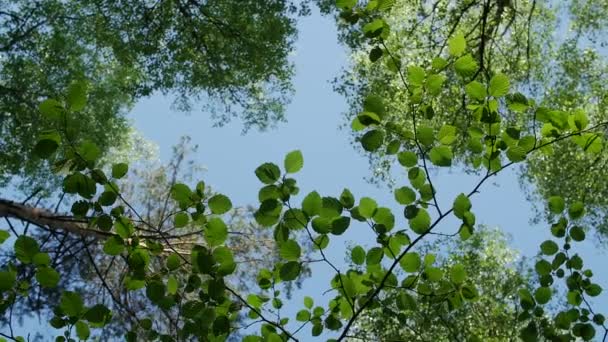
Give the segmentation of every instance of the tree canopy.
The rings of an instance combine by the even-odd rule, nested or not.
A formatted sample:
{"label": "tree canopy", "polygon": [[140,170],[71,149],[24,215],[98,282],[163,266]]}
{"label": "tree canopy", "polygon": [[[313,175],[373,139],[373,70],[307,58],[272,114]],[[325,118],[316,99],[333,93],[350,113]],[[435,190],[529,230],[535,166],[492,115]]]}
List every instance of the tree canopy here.
{"label": "tree canopy", "polygon": [[[224,105],[236,104],[245,121],[263,127],[275,119],[291,72],[287,55],[292,45],[295,6],[283,1],[159,1],[153,2],[17,2],[3,6],[1,80],[6,86],[2,145],[3,179],[50,180],[45,192],[24,188],[26,197],[0,198],[0,215],[8,226],[0,231],[0,327],[0,340],[25,341],[35,337],[15,334],[14,323],[36,313],[45,319],[56,341],[111,339],[131,341],[298,341],[303,340],[538,341],[607,340],[608,331],[602,309],[591,300],[604,292],[578,250],[592,229],[601,231],[603,203],[598,190],[607,121],[603,116],[601,54],[587,53],[579,44],[602,44],[603,6],[583,1],[554,4],[523,1],[441,1],[416,3],[394,0],[316,2],[324,12],[337,14],[342,39],[353,50],[354,66],[337,86],[351,101],[350,125],[355,143],[375,162],[383,164],[379,178],[395,165],[402,172],[385,198],[373,198],[348,187],[336,195],[300,188],[305,156],[296,148],[279,160],[261,163],[253,172],[259,182],[258,203],[236,209],[229,195],[217,192],[201,178],[196,164],[188,162],[189,141],[178,144],[168,165],[120,159],[110,152],[129,130],[121,115],[133,101],[154,91],[176,91],[187,97],[217,95]],[[529,260],[516,259],[502,232],[490,230],[477,223],[476,195],[496,176],[517,165],[534,185],[546,236]],[[452,191],[436,186],[444,171],[470,172],[478,179],[470,188],[457,183]],[[332,259],[328,252],[364,229],[372,235],[365,244],[350,247],[344,264]],[[307,281],[327,290],[325,301],[306,296],[294,303],[292,290]],[[571,18],[573,37],[560,31],[562,16]],[[316,263],[325,265],[329,273],[314,272]],[[567,179],[573,170],[582,173],[581,179]],[[251,107],[261,116],[248,121]],[[382,204],[393,200],[398,213]],[[585,167],[584,160],[594,161],[594,168]],[[554,42],[556,31],[564,39]]]}
{"label": "tree canopy", "polygon": [[13,177],[36,179],[41,186],[48,177],[48,172],[34,159],[25,157],[32,151],[46,119],[38,113],[38,103],[45,98],[69,97],[84,89],[69,88],[73,82],[86,81],[83,86],[88,89],[88,105],[74,108],[80,112],[75,129],[83,131],[105,151],[111,147],[119,147],[126,137],[125,114],[136,100],[157,92],[177,94],[176,106],[186,110],[194,103],[201,102],[219,125],[236,116],[240,116],[245,129],[252,127],[262,129],[273,126],[284,118],[284,108],[291,90],[292,65],[288,58],[296,35],[295,16],[306,13],[306,4],[296,6],[288,0],[240,1],[203,1],[191,0],[131,1],[127,4],[121,1],[17,1],[1,0],[0,5],[0,131],[2,135],[0,161],[0,184],[5,184]]}
{"label": "tree canopy", "polygon": [[[347,97],[351,109],[345,114],[349,123],[364,109],[361,105],[368,93],[385,97],[386,113],[405,129],[412,130],[411,120],[403,114],[409,106],[407,89],[398,78],[392,77],[392,59],[384,57],[379,63],[371,62],[389,48],[403,65],[429,63],[432,58],[456,47],[449,44],[449,38],[455,36],[466,43],[472,59],[470,72],[446,74],[446,96],[435,99],[424,108],[426,117],[432,117],[430,124],[437,129],[446,122],[465,131],[471,126],[464,96],[484,98],[485,92],[478,84],[490,81],[493,71],[509,75],[509,81],[517,96],[508,99],[512,110],[503,117],[507,122],[531,128],[540,116],[532,115],[522,107],[516,108],[521,101],[538,104],[542,112],[548,108],[565,112],[584,110],[591,122],[605,121],[606,60],[602,50],[606,39],[601,35],[607,22],[599,19],[596,13],[604,13],[607,9],[604,4],[575,1],[542,2],[536,1],[462,1],[455,4],[447,1],[423,1],[419,3],[397,0],[385,17],[392,30],[382,45],[366,39],[359,26],[343,25],[343,41],[350,46],[354,63],[335,83],[336,89]],[[592,155],[585,155],[568,140],[554,145],[555,154],[529,157],[521,167],[522,185],[536,204],[553,195],[559,195],[571,200],[580,200],[592,206],[587,221],[602,234],[606,232],[605,183],[600,181],[605,157],[604,149]],[[386,140],[384,153],[370,155],[373,182],[391,182],[391,164],[386,156],[394,150],[389,148],[389,143],[397,141]],[[454,160],[467,168],[474,169],[481,165],[468,154],[471,147],[464,145],[465,141],[455,141]],[[470,83],[465,92],[452,85],[464,79]],[[547,208],[538,205],[538,220],[546,218]],[[561,176],[546,177],[547,173]],[[355,19],[349,14],[349,21]],[[463,101],[453,101],[457,97]]]}

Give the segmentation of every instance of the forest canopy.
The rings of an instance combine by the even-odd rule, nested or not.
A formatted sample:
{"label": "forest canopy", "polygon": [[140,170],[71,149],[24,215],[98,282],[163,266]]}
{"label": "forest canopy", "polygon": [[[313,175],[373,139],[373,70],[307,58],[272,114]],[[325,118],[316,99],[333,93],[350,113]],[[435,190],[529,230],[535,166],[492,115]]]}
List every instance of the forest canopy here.
{"label": "forest canopy", "polygon": [[[605,74],[604,49],[608,7],[594,1],[478,0],[441,1],[371,0],[322,0],[298,3],[285,0],[209,1],[0,1],[0,185],[0,216],[5,224],[0,233],[0,341],[287,341],[606,341],[608,334],[604,313],[603,271],[589,267],[589,240],[602,239],[608,230],[603,172],[606,159]],[[197,145],[184,137],[165,164],[146,157],[146,141],[127,118],[134,104],[147,97],[173,93],[177,107],[188,110],[195,104],[203,107],[217,126],[239,117],[244,130],[280,129],[291,96],[298,22],[315,8],[336,23],[339,41],[349,54],[343,73],[334,80],[334,88],[349,104],[344,116],[354,150],[370,160],[371,182],[382,189],[384,196],[368,196],[353,186],[331,195],[313,185],[321,179],[303,180],[308,157],[298,148],[243,173],[257,178],[256,202],[243,205],[208,183],[196,158]],[[475,199],[510,169],[518,171],[527,206],[537,211],[533,220],[543,227],[543,241],[520,257],[503,230],[481,222],[484,206]],[[448,173],[468,174],[475,182],[443,186]],[[17,331],[23,327],[33,327],[25,337]],[[332,257],[346,245],[342,260]],[[500,208],[512,210],[507,196]],[[325,292],[313,296],[310,285]],[[288,138],[276,144],[292,146]],[[221,154],[223,141],[213,151]]]}

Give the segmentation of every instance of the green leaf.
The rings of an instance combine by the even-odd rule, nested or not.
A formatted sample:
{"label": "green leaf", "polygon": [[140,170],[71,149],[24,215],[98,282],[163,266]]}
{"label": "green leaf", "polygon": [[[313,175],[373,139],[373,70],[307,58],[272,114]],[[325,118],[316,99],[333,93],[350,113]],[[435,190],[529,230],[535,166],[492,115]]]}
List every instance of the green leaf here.
{"label": "green leaf", "polygon": [[589,286],[585,287],[585,293],[590,296],[594,297],[599,296],[602,292],[602,288],[600,285],[596,284],[590,284]]}
{"label": "green leaf", "polygon": [[384,133],[380,130],[371,130],[366,133],[362,136],[361,141],[362,146],[366,151],[371,152],[378,150],[382,145],[384,141]]}
{"label": "green leaf", "polygon": [[382,48],[375,46],[377,47],[372,48],[369,53],[369,58],[372,63],[376,62],[378,60],[384,55],[384,50],[383,52]]}
{"label": "green leaf", "polygon": [[551,240],[547,240],[542,243],[541,243],[540,247],[543,254],[548,255],[552,255],[558,252],[559,249],[558,244]]}
{"label": "green leaf", "polygon": [[56,120],[60,119],[64,111],[63,105],[59,101],[52,99],[47,99],[40,103],[39,107],[39,111],[47,118],[51,120]]}
{"label": "green leaf", "polygon": [[360,199],[360,202],[358,208],[359,209],[359,213],[362,217],[367,218],[367,219],[372,218],[377,207],[377,205],[376,201],[368,197],[364,197]]}
{"label": "green leaf", "polygon": [[374,38],[380,36],[385,36],[388,32],[388,26],[384,20],[380,19],[374,19],[373,21],[364,25],[362,29],[366,37],[370,38]]}
{"label": "green leaf", "polygon": [[90,334],[90,330],[88,324],[83,321],[77,321],[75,325],[77,337],[81,340],[86,340],[89,338]]}
{"label": "green leaf", "polygon": [[284,166],[287,174],[288,173],[295,173],[301,170],[303,166],[304,162],[303,157],[301,151],[297,150],[291,152],[287,154],[284,161]]}
{"label": "green leaf", "polygon": [[418,158],[416,153],[409,151],[403,151],[405,152],[400,152],[397,157],[400,164],[405,167],[412,167],[418,164]]}
{"label": "green leaf", "polygon": [[547,287],[540,287],[535,291],[534,296],[535,299],[538,304],[544,304],[548,303],[551,298],[552,293],[551,288]]}
{"label": "green leaf", "polygon": [[340,235],[344,233],[349,226],[350,224],[350,219],[351,218],[342,216],[343,217],[338,217],[333,219],[331,222],[331,233],[335,235]]}
{"label": "green leaf", "polygon": [[174,215],[174,226],[177,228],[181,228],[186,226],[189,222],[190,218],[187,212],[179,212]]}
{"label": "green leaf", "polygon": [[456,71],[460,76],[465,77],[471,76],[475,74],[478,68],[478,65],[474,58],[469,54],[467,54],[457,59],[454,64],[454,67]]}
{"label": "green leaf", "polygon": [[409,252],[404,255],[404,256],[400,261],[400,265],[405,272],[412,273],[416,272],[420,269],[421,265],[421,259],[418,253],[413,252]]}
{"label": "green leaf", "polygon": [[314,306],[314,302],[313,298],[309,297],[310,296],[305,296],[304,299],[304,304],[306,308],[310,309]]}
{"label": "green leaf", "polygon": [[486,87],[481,83],[477,81],[472,81],[465,86],[465,91],[468,96],[476,100],[482,101],[486,98],[487,94]]}
{"label": "green leaf", "polygon": [[93,162],[100,158],[102,153],[100,148],[94,142],[87,140],[86,140],[82,142],[78,148],[78,152],[81,157],[86,161],[89,162]]}
{"label": "green leaf", "polygon": [[310,320],[311,316],[310,311],[306,310],[301,310],[297,312],[296,316],[296,320],[302,322],[306,322]]}
{"label": "green leaf", "polygon": [[460,193],[456,198],[453,205],[454,215],[459,218],[462,219],[464,218],[464,214],[470,210],[472,206],[469,198],[463,193]]}
{"label": "green leaf", "polygon": [[457,131],[456,127],[449,125],[443,125],[439,131],[437,137],[438,140],[441,144],[448,145],[452,144],[456,139],[456,135]]}
{"label": "green leaf", "polygon": [[381,120],[385,115],[385,105],[384,105],[382,97],[373,94],[369,94],[364,100],[363,106],[364,110],[365,111],[375,113]]}
{"label": "green leaf", "polygon": [[105,241],[103,249],[104,253],[113,256],[121,254],[124,250],[125,247],[123,242],[121,238],[115,236],[111,236]]}
{"label": "green leaf", "polygon": [[580,292],[576,290],[572,291],[569,291],[567,294],[567,299],[568,303],[574,306],[578,306],[582,303],[583,299],[583,298]]}
{"label": "green leaf", "polygon": [[262,183],[267,184],[272,184],[278,181],[281,175],[280,170],[278,166],[272,163],[265,163],[256,168],[255,173],[257,177]]}
{"label": "green leaf", "polygon": [[127,174],[128,170],[128,164],[124,163],[116,163],[118,164],[113,164],[112,169],[112,177],[118,179],[122,178],[123,177]]}
{"label": "green leaf", "polygon": [[48,288],[52,288],[56,287],[60,280],[60,276],[58,272],[54,269],[45,265],[44,267],[39,267],[36,272],[36,279],[41,286]]}
{"label": "green leaf", "polygon": [[429,157],[431,161],[434,165],[445,167],[451,166],[452,162],[453,154],[451,148],[447,146],[436,146],[431,149],[429,153]]}
{"label": "green leaf", "polygon": [[431,221],[430,216],[426,210],[422,208],[419,208],[416,214],[416,216],[409,220],[409,224],[411,229],[415,232],[419,234],[423,234],[430,227]]}
{"label": "green leaf", "polygon": [[320,213],[322,206],[322,201],[321,197],[317,191],[313,191],[304,198],[302,202],[302,210],[310,217],[317,215]]}
{"label": "green leaf", "polygon": [[9,290],[15,285],[16,279],[16,273],[12,271],[0,271],[0,293]]}
{"label": "green leaf", "polygon": [[519,146],[510,146],[506,153],[508,159],[513,162],[520,162],[526,159],[527,153],[526,149],[523,148]]}
{"label": "green leaf", "polygon": [[402,186],[404,187],[397,188],[394,193],[395,199],[399,204],[406,205],[413,203],[416,199],[416,193],[410,188],[406,186]]}
{"label": "green leaf", "polygon": [[301,248],[299,244],[294,240],[287,240],[287,241],[281,244],[280,247],[279,253],[282,258],[289,261],[296,261],[300,258],[301,254]]}
{"label": "green leaf", "polygon": [[452,56],[460,56],[465,51],[466,47],[466,40],[463,33],[460,32],[455,35],[454,36],[449,38],[448,43],[449,54]]}
{"label": "green leaf", "polygon": [[565,208],[565,202],[563,198],[559,196],[553,196],[548,199],[548,206],[550,211],[554,214],[559,214],[563,212]]}
{"label": "green leaf", "polygon": [[367,252],[366,257],[366,264],[369,265],[375,265],[380,264],[381,260],[383,259],[384,253],[383,249],[379,247],[373,247]]}
{"label": "green leaf", "polygon": [[432,127],[424,126],[419,126],[417,130],[417,138],[422,145],[428,146],[432,145],[435,139],[434,132]]}
{"label": "green leaf", "polygon": [[351,254],[351,259],[355,265],[362,265],[365,261],[366,253],[364,249],[360,246],[356,246],[352,249]]}
{"label": "green leaf", "polygon": [[575,241],[579,241],[579,242],[584,240],[586,236],[585,232],[582,227],[576,226],[574,227],[572,227],[569,232],[571,238]]}
{"label": "green leaf", "polygon": [[20,235],[16,240],[14,244],[14,249],[16,258],[20,261],[24,263],[31,263],[33,258],[39,251],[39,246],[36,240],[30,237],[24,235]]}
{"label": "green leaf", "polygon": [[210,209],[213,214],[223,214],[227,212],[231,209],[232,209],[232,204],[230,200],[227,196],[221,194],[217,194],[210,198],[208,202],[208,205]]}
{"label": "green leaf", "polygon": [[221,246],[213,249],[213,257],[218,264],[219,264],[219,268],[217,270],[218,274],[224,276],[231,274],[236,270],[236,264],[234,261],[234,256],[232,255],[232,251],[227,247]]}
{"label": "green leaf", "polygon": [[352,193],[349,189],[344,189],[341,194],[340,197],[340,201],[343,206],[348,209],[352,208],[353,207],[355,203],[355,199]]}
{"label": "green leaf", "polygon": [[172,185],[171,194],[172,198],[178,202],[189,202],[192,192],[188,186],[184,184],[180,183],[179,183]]}
{"label": "green leaf", "polygon": [[443,75],[434,74],[427,76],[427,83],[426,81],[428,91],[431,95],[435,96],[439,94],[440,94],[441,90],[446,79],[446,76]]}
{"label": "green leaf", "polygon": [[354,8],[357,4],[357,0],[336,0],[336,6],[341,10],[350,10]]}
{"label": "green leaf", "polygon": [[535,267],[536,272],[541,276],[550,274],[552,270],[552,268],[551,264],[547,261],[543,259],[536,262]]}
{"label": "green leaf", "polygon": [[279,272],[280,279],[284,281],[292,281],[296,279],[299,275],[301,271],[301,266],[299,262],[294,261],[290,261],[285,264],[282,265]]}
{"label": "green leaf", "polygon": [[282,209],[282,204],[276,200],[266,200],[262,202],[258,210],[254,213],[254,217],[257,223],[265,227],[271,226],[275,224],[279,221],[281,215]]}
{"label": "green leaf", "polygon": [[577,219],[581,218],[584,214],[585,209],[583,203],[579,201],[578,201],[571,204],[568,209],[568,212],[571,219]]}
{"label": "green leaf", "polygon": [[215,217],[210,219],[207,223],[204,232],[205,238],[209,246],[217,246],[222,244],[226,241],[228,234],[228,229],[225,223],[219,218]]}
{"label": "green leaf", "polygon": [[33,263],[38,266],[49,266],[51,263],[51,259],[48,253],[40,252],[36,254],[35,254],[33,258],[32,259]]}
{"label": "green leaf", "polygon": [[0,244],[4,243],[10,236],[10,234],[8,230],[0,230]]}
{"label": "green leaf", "polygon": [[40,139],[34,147],[34,153],[39,157],[43,159],[47,159],[51,157],[55,152],[58,148],[60,143],[60,137],[59,142],[55,139]]}
{"label": "green leaf", "polygon": [[62,311],[66,316],[73,317],[80,317],[80,315],[84,309],[84,303],[79,293],[68,291],[64,291],[61,297],[59,306]]}
{"label": "green leaf", "polygon": [[460,284],[464,282],[467,276],[467,272],[462,264],[455,264],[450,270],[450,277],[451,281],[457,284]]}
{"label": "green leaf", "polygon": [[422,86],[424,83],[424,79],[425,81],[426,74],[424,69],[418,66],[413,66],[413,65],[408,67],[407,72],[408,82],[409,80],[410,85],[417,86]]}
{"label": "green leaf", "polygon": [[97,304],[88,309],[84,316],[87,321],[94,323],[102,324],[108,322],[112,316],[112,312],[105,306],[100,304]]}
{"label": "green leaf", "polygon": [[176,253],[171,253],[167,258],[166,264],[168,269],[172,271],[175,270],[181,266],[181,260],[178,254]]}
{"label": "green leaf", "polygon": [[491,96],[495,97],[499,97],[504,96],[508,94],[510,88],[510,84],[509,80],[507,76],[503,74],[495,74],[491,79],[489,85],[488,91]]}
{"label": "green leaf", "polygon": [[71,84],[68,88],[66,99],[69,107],[72,111],[80,111],[84,109],[87,103],[87,84],[82,81],[78,81],[80,82],[75,82]]}

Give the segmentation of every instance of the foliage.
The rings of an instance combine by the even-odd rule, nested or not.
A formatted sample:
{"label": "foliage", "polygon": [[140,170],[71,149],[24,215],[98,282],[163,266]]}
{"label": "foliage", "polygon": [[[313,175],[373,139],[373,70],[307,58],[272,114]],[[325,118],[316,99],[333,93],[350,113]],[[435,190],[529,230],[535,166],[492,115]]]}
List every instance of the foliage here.
{"label": "foliage", "polygon": [[527,324],[527,320],[518,321],[517,312],[517,290],[523,286],[530,286],[531,282],[523,260],[518,260],[517,253],[508,247],[506,238],[500,230],[481,227],[469,240],[440,239],[431,243],[426,242],[420,248],[423,254],[431,253],[437,255],[437,268],[445,273],[451,272],[452,281],[460,281],[465,277],[478,286],[479,300],[467,302],[459,309],[450,308],[442,302],[435,302],[432,297],[419,296],[413,288],[405,292],[399,288],[388,290],[384,297],[391,297],[383,300],[390,304],[364,313],[350,340],[379,341],[459,341],[463,340],[494,341],[516,340],[519,330]]}
{"label": "foliage", "polygon": [[[290,0],[208,1],[188,0],[130,1],[128,5],[121,1],[25,1],[1,0],[0,15],[0,134],[4,137],[1,142],[0,165],[0,184],[5,184],[15,176],[34,179],[41,186],[48,177],[47,168],[40,167],[39,158],[27,158],[49,120],[38,113],[38,102],[45,98],[71,97],[88,90],[89,98],[88,105],[74,104],[80,118],[69,126],[83,132],[104,151],[123,140],[128,126],[123,115],[136,100],[156,92],[177,94],[179,107],[188,111],[193,101],[203,100],[218,125],[239,114],[246,127],[267,128],[284,119],[283,110],[289,94],[292,67],[288,59],[296,33],[294,19],[298,9]],[[73,86],[71,82],[89,80]]]}
{"label": "foliage", "polygon": [[[540,131],[542,123],[530,108],[545,107],[564,112],[584,111],[588,117],[588,125],[606,120],[606,61],[602,51],[606,38],[601,34],[607,23],[590,12],[605,13],[608,9],[604,4],[581,1],[462,1],[454,3],[449,1],[428,1],[416,2],[396,0],[383,16],[391,30],[381,45],[367,39],[361,29],[367,21],[355,12],[342,12],[340,23],[356,21],[355,25],[342,24],[342,39],[351,49],[353,64],[335,83],[335,88],[346,96],[351,106],[346,116],[349,123],[366,108],[361,105],[370,93],[385,98],[385,114],[404,130],[412,130],[411,120],[404,113],[410,108],[408,91],[398,78],[393,77],[393,59],[387,56],[389,49],[404,67],[412,65],[430,65],[435,57],[447,52],[460,57],[460,74],[449,72],[432,80],[435,85],[444,82],[442,96],[435,98],[421,110],[436,131],[446,123],[465,131],[469,129],[468,100],[486,97],[486,89],[480,85],[490,81],[495,72],[508,75],[513,94],[505,99],[511,110],[502,117],[507,123]],[[522,185],[538,210],[536,222],[546,219],[548,211],[542,204],[549,196],[558,194],[572,201],[579,200],[594,208],[584,221],[602,234],[607,231],[605,182],[600,182],[606,157],[603,149],[596,154],[585,154],[570,141],[555,144],[551,155],[532,155],[521,165]],[[398,142],[386,139],[380,152],[369,155],[373,175],[369,181],[394,185],[394,165],[390,156]],[[479,164],[469,152],[472,147],[459,139],[453,143],[453,161],[472,173]],[[457,85],[464,81],[469,84],[463,89]],[[547,172],[556,177],[546,177]]]}
{"label": "foliage", "polygon": [[[519,76],[485,61],[485,35],[477,45],[471,45],[461,32],[448,33],[444,51],[431,58],[414,60],[391,43],[393,22],[384,18],[396,1],[378,0],[362,4],[355,0],[337,0],[340,16],[360,31],[355,42],[366,40],[374,49],[369,61],[386,64],[386,75],[401,82],[395,91],[404,101],[400,117],[390,111],[388,102],[396,100],[380,91],[367,94],[361,103],[362,110],[351,124],[363,149],[373,154],[388,148],[391,163],[399,163],[408,177],[393,195],[403,209],[403,216],[394,214],[377,199],[355,195],[349,188],[332,197],[313,191],[301,194],[296,174],[305,166],[304,157],[298,149],[287,154],[281,163],[265,162],[253,171],[260,182],[259,204],[247,222],[254,223],[254,236],[271,237],[278,254],[264,260],[259,269],[243,267],[237,256],[260,252],[231,244],[229,225],[232,202],[227,195],[211,192],[202,180],[194,185],[180,179],[178,162],[169,182],[163,170],[143,192],[133,191],[144,177],[128,178],[129,164],[101,159],[105,150],[75,124],[87,102],[87,94],[79,84],[63,98],[45,99],[39,107],[44,122],[31,154],[26,157],[46,159],[64,179],[58,191],[68,195],[71,214],[65,215],[7,200],[0,200],[0,213],[9,223],[14,219],[28,222],[40,232],[11,229],[1,234],[5,244],[12,244],[13,255],[0,271],[0,311],[8,317],[9,332],[0,335],[19,342],[25,339],[14,335],[11,326],[14,304],[35,294],[54,304],[49,324],[58,331],[57,341],[87,338],[117,319],[129,325],[125,340],[189,340],[222,341],[236,336],[243,326],[243,341],[277,341],[307,339],[323,335],[340,342],[365,325],[360,319],[380,310],[399,308],[398,316],[417,323],[426,310],[435,313],[455,315],[485,304],[504,308],[516,336],[524,341],[550,340],[554,341],[589,340],[608,333],[603,316],[588,300],[603,291],[576,251],[576,243],[587,238],[582,224],[587,208],[584,202],[553,194],[547,200],[551,237],[540,244],[532,284],[523,275],[506,272],[503,278],[483,278],[479,270],[471,270],[475,250],[486,241],[477,226],[473,198],[489,179],[511,166],[521,164],[536,155],[548,155],[560,143],[571,143],[583,154],[594,155],[602,150],[606,122],[587,114],[586,108],[567,112],[533,100],[513,90]],[[86,294],[78,282],[62,283],[63,271],[56,254],[72,250],[61,246],[62,237],[78,240],[112,304]],[[311,273],[316,284],[327,284],[332,298],[325,304],[306,297],[294,318],[281,314],[290,294],[279,286],[297,283],[312,262],[320,262],[333,271],[328,280]],[[470,189],[463,189],[444,207],[436,198],[444,192],[433,185],[433,170],[451,168],[464,159],[477,171],[480,180]],[[337,237],[353,234],[355,225],[368,226],[376,237],[365,246],[355,246],[348,256],[352,262],[347,269],[329,260],[325,251],[335,245]],[[453,226],[457,228],[445,238],[462,240],[448,256],[428,247],[439,226]],[[448,334],[469,339],[490,337],[482,327],[466,326],[482,319],[478,316],[445,325],[460,330]],[[486,288],[495,281],[518,287],[516,299],[491,297]],[[483,2],[481,25],[496,31],[506,14],[490,11],[490,2]],[[96,249],[100,260],[119,260],[122,267],[108,267],[113,276],[103,277],[90,249]],[[40,237],[59,235],[60,248],[51,258]],[[230,280],[241,272],[255,278],[255,286],[239,287]],[[533,121],[515,119],[520,112],[533,116]],[[141,310],[124,305],[134,297]],[[454,121],[437,121],[436,112]],[[147,316],[154,309],[164,318]],[[490,13],[499,14],[488,24]],[[429,328],[430,335],[443,333]],[[567,290],[561,294],[558,283]],[[477,49],[480,59],[472,57]]]}

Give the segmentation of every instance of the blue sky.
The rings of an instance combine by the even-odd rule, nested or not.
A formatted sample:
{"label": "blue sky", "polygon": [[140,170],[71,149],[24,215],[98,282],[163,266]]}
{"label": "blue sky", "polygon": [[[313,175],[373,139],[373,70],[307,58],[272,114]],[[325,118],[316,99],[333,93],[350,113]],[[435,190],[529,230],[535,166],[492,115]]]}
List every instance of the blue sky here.
{"label": "blue sky", "polygon": [[[325,195],[337,196],[345,188],[349,188],[357,198],[368,196],[376,199],[380,205],[390,207],[398,218],[398,226],[405,227],[401,208],[395,205],[392,194],[385,188],[378,188],[364,181],[370,174],[367,158],[354,150],[349,144],[348,132],[338,128],[342,121],[342,114],[347,108],[344,98],[332,91],[330,80],[338,74],[348,59],[345,51],[338,43],[333,19],[316,14],[301,20],[295,54],[296,74],[294,81],[296,92],[287,114],[288,122],[279,125],[277,129],[262,133],[252,131],[246,135],[241,135],[242,123],[235,121],[221,128],[213,128],[209,114],[195,111],[188,114],[171,111],[171,97],[156,96],[142,101],[136,105],[131,116],[134,124],[147,137],[160,145],[161,159],[167,160],[171,152],[170,148],[183,135],[190,135],[194,144],[200,145],[195,160],[208,169],[204,175],[204,180],[218,191],[227,194],[236,205],[256,204],[260,184],[252,171],[259,165],[268,161],[281,165],[285,154],[297,148],[304,153],[305,168],[296,176],[303,196],[314,189]],[[548,225],[533,226],[528,222],[534,214],[519,185],[516,170],[510,169],[488,181],[473,199],[473,208],[479,223],[500,227],[511,235],[513,247],[530,257],[535,256],[539,243],[550,237]],[[456,194],[470,191],[478,180],[477,176],[467,176],[453,170],[434,174],[434,180],[442,206],[448,208]],[[306,281],[287,308],[288,312],[295,312],[302,307],[301,297],[305,294],[314,294],[315,300],[325,302],[332,296],[322,294],[333,274],[326,265],[314,264],[313,271],[314,278]],[[353,224],[343,239],[332,240],[328,258],[344,267],[345,245],[349,242],[370,246],[366,241],[374,241],[368,227]],[[584,257],[586,265],[596,270],[596,282],[607,284],[607,275],[601,273],[605,252],[590,241],[573,247]],[[456,221],[446,220],[440,227],[443,232],[455,231]],[[604,294],[595,300],[598,308],[608,307],[608,299]],[[403,176],[403,186],[407,182]]]}

